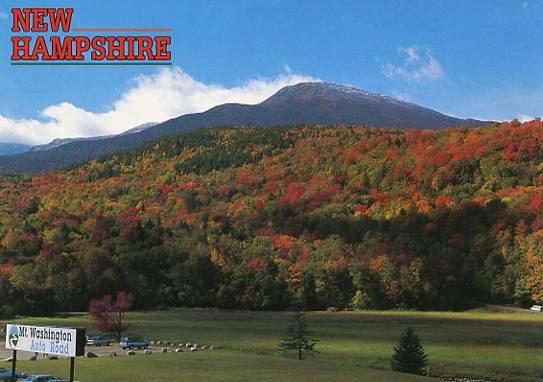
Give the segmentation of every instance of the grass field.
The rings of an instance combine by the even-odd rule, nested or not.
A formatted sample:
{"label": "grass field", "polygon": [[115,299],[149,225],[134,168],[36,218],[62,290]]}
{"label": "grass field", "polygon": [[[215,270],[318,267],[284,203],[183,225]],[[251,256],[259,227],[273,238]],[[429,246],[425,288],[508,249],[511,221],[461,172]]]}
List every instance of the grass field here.
{"label": "grass field", "polygon": [[[320,353],[313,359],[302,362],[280,357],[277,344],[285,329],[287,318],[286,313],[268,312],[231,312],[207,310],[188,310],[176,309],[167,311],[131,312],[128,316],[131,325],[129,332],[151,339],[222,345],[225,351],[141,356],[134,358],[123,357],[118,359],[104,358],[78,361],[78,379],[85,381],[97,380],[106,374],[95,374],[108,370],[118,374],[117,381],[137,381],[133,377],[122,379],[120,374],[141,372],[162,373],[144,381],[169,381],[168,373],[178,367],[184,374],[207,380],[230,381],[269,380],[279,381],[324,380],[410,381],[410,377],[388,372],[391,352],[401,332],[408,326],[413,326],[422,339],[430,359],[431,371],[436,375],[479,376],[500,381],[543,381],[543,316],[534,313],[479,310],[458,313],[436,312],[316,312],[309,314],[309,320],[317,338],[322,341],[317,345]],[[83,313],[54,318],[24,318],[20,322],[90,327],[89,317]],[[54,362],[23,365],[28,368],[45,366],[55,369],[65,367]],[[164,367],[157,368],[157,362],[164,363]]]}
{"label": "grass field", "polygon": [[[347,381],[365,381],[386,382],[391,381],[424,382],[426,378],[349,366],[341,367],[330,363],[313,360],[301,362],[295,360],[263,355],[259,355],[223,350],[210,352],[153,354],[154,355],[138,355],[134,357],[110,357],[78,360],[76,364],[76,380],[84,382],[104,381],[127,382],[203,381],[290,381],[295,382],[299,381],[326,382],[338,380]],[[36,372],[67,376],[68,372],[68,360],[57,361],[21,362],[19,367],[26,372]]]}

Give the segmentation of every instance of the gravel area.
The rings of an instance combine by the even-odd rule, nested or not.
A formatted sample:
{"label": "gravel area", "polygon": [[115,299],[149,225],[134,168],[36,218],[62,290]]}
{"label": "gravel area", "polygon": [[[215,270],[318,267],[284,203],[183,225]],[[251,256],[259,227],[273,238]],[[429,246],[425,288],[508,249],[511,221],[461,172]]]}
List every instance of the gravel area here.
{"label": "gravel area", "polygon": [[[86,353],[90,352],[94,353],[100,357],[108,356],[112,356],[113,353],[115,353],[119,356],[126,356],[126,350],[121,349],[117,344],[113,344],[109,346],[86,346]],[[12,356],[12,350],[5,350],[5,342],[1,340],[0,345],[0,364]],[[33,353],[18,351],[17,356],[18,360],[29,360]],[[162,347],[158,346],[151,346],[150,349],[155,353],[159,353]],[[46,356],[42,355],[38,355],[38,360],[47,360]],[[169,347],[169,351],[175,351],[175,347]],[[135,349],[136,353],[142,353],[143,355],[143,350],[136,350]]]}

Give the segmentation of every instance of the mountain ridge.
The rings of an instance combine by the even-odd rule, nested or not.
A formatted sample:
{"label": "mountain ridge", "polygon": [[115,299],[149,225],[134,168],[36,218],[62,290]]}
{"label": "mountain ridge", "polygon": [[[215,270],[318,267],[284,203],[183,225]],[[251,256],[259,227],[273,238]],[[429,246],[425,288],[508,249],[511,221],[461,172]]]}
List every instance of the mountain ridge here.
{"label": "mountain ridge", "polygon": [[418,105],[347,86],[317,82],[306,82],[284,87],[267,99],[255,105],[232,103],[222,104],[200,113],[185,114],[132,134],[115,136],[103,139],[93,139],[68,143],[44,152],[32,152],[0,158],[0,169],[10,172],[21,173],[34,173],[54,170],[79,163],[90,159],[112,154],[136,147],[148,142],[162,137],[180,134],[199,127],[244,126],[269,127],[284,125],[319,124],[327,125],[348,124],[369,125],[378,127],[401,128],[431,128],[436,129],[462,125],[473,127],[488,123],[483,121],[455,118]]}
{"label": "mountain ridge", "polygon": [[31,146],[22,144],[4,142],[0,142],[0,156],[8,155],[12,155],[26,152],[26,151],[30,150]]}
{"label": "mountain ridge", "polygon": [[107,139],[116,136],[120,136],[138,133],[152,127],[158,123],[153,122],[149,122],[137,126],[123,132],[119,134],[106,135],[102,136],[86,137],[70,138],[57,138],[46,144],[32,146],[28,151],[33,152],[41,152],[50,150],[67,144],[76,142],[94,140],[98,140]]}

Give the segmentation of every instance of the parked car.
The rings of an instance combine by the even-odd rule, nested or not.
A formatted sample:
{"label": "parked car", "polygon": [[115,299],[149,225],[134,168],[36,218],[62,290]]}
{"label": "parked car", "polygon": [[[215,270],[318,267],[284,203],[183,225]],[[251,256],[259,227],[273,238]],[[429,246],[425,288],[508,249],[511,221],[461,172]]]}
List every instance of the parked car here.
{"label": "parked car", "polygon": [[125,338],[121,338],[121,340],[119,344],[122,349],[124,350],[129,349],[147,349],[150,345],[149,341],[140,339],[124,337]]}
{"label": "parked car", "polygon": [[88,336],[86,337],[87,341],[87,345],[90,346],[107,346],[111,345],[112,341],[112,340],[105,337],[99,336]]}
{"label": "parked car", "polygon": [[[12,376],[12,371],[10,370],[8,370],[2,367],[0,367],[0,381],[10,381]],[[16,375],[15,373],[16,378],[20,378],[24,377],[24,374],[21,372],[17,372],[16,370]]]}
{"label": "parked car", "polygon": [[529,309],[532,311],[539,312],[543,312],[543,306],[539,305],[534,305]]}
{"label": "parked car", "polygon": [[20,381],[18,382],[67,382],[67,381],[61,378],[52,376],[50,375],[31,375]]}

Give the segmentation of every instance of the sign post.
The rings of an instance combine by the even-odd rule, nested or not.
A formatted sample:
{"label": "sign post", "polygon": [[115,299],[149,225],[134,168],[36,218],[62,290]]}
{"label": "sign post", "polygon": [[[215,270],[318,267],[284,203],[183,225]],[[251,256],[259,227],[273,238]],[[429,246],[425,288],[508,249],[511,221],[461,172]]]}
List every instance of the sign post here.
{"label": "sign post", "polygon": [[75,362],[75,357],[70,357],[70,377],[69,381],[72,382],[74,382]]}
{"label": "sign post", "polygon": [[74,382],[75,357],[84,355],[86,342],[85,329],[81,329],[54,327],[50,327],[8,324],[6,332],[6,349],[13,350],[12,367],[12,382],[15,382],[17,354],[17,351],[26,351],[34,353],[41,353],[70,358],[70,381]]}
{"label": "sign post", "polygon": [[12,369],[11,382],[16,382],[17,378],[16,377],[16,368],[17,354],[17,350],[13,350],[12,361]]}

